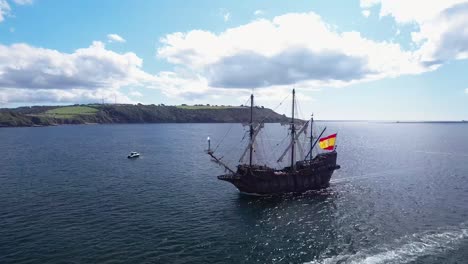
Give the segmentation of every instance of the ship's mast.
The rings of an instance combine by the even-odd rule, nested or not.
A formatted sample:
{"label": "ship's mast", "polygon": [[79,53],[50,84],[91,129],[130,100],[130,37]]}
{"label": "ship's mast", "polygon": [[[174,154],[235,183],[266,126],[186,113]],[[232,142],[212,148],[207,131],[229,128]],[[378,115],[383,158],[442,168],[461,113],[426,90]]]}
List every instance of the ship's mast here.
{"label": "ship's mast", "polygon": [[253,138],[254,134],[253,123],[253,110],[254,100],[254,96],[255,95],[251,94],[251,99],[250,124],[250,133],[249,131],[250,138],[250,142],[249,149],[250,153],[249,158],[249,164],[250,168],[252,166],[253,150]]}
{"label": "ship's mast", "polygon": [[313,120],[313,115],[312,113],[311,119],[310,136],[310,162],[312,162],[312,157],[313,141],[313,124],[314,118]]}
{"label": "ship's mast", "polygon": [[295,89],[293,89],[292,96],[292,111],[291,130],[291,170],[293,171],[295,170],[294,165],[294,161],[295,143],[295,125],[294,121],[295,99]]}

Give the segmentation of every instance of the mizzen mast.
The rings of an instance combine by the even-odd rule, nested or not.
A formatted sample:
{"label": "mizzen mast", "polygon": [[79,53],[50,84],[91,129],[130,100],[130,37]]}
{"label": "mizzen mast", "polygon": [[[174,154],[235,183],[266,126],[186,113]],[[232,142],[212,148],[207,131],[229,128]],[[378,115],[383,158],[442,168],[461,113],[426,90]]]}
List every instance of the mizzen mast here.
{"label": "mizzen mast", "polygon": [[293,171],[296,169],[294,168],[295,162],[294,154],[295,150],[295,140],[296,142],[295,133],[295,123],[294,119],[295,107],[295,90],[293,87],[292,96],[292,110],[291,129],[291,170]]}

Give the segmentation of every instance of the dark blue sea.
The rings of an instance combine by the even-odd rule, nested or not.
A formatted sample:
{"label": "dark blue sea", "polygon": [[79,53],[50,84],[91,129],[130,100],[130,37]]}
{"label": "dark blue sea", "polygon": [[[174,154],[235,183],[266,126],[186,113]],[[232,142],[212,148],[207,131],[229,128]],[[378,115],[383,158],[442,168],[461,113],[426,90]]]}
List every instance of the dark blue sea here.
{"label": "dark blue sea", "polygon": [[[332,177],[331,186],[324,191],[273,198],[244,196],[228,183],[217,180],[216,176],[225,172],[203,152],[207,147],[206,137],[211,136],[213,149],[222,141],[216,152],[229,164],[235,165],[242,151],[245,128],[238,124],[156,124],[134,125],[86,125],[28,128],[0,128],[0,263],[468,263],[468,124],[329,122],[316,124],[332,132],[338,132],[338,163],[342,166]],[[266,163],[279,153],[278,144],[288,131],[278,124],[267,124],[261,141],[266,151],[257,150],[258,162]],[[142,155],[139,159],[127,160],[129,151],[139,151]]]}

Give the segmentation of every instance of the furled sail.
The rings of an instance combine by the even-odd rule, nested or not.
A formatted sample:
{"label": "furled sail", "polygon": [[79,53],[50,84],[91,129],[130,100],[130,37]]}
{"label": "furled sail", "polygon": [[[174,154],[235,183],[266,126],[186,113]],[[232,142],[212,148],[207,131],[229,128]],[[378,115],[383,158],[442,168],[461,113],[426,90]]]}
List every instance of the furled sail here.
{"label": "furled sail", "polygon": [[[308,127],[309,122],[308,120],[295,136],[295,141],[297,141],[298,140],[300,135],[304,132],[307,127]],[[292,147],[293,142],[290,142],[290,144],[288,146],[277,161],[277,162],[281,162],[282,161],[284,157]]]}
{"label": "furled sail", "polygon": [[260,131],[263,126],[261,125],[263,124],[258,124],[257,127],[254,128],[254,133],[251,140],[245,149],[239,160],[239,162],[242,162],[245,156],[249,150],[251,146],[253,146],[254,143],[256,138]]}

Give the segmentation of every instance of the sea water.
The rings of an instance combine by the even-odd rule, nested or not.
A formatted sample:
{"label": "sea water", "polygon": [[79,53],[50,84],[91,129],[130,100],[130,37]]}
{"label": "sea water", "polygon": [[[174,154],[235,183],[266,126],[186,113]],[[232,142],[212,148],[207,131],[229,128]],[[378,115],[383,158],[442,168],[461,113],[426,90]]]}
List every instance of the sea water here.
{"label": "sea water", "polygon": [[[231,184],[215,179],[225,171],[212,162],[205,153],[208,135],[212,140],[212,150],[234,168],[245,146],[246,128],[238,124],[153,124],[131,125],[85,125],[30,128],[0,128],[0,263],[465,263],[468,258],[468,124],[456,124],[341,122],[316,123],[318,129],[327,125],[327,133],[338,132],[338,163],[342,167],[333,174],[330,188],[318,192],[280,197],[252,197],[241,195]],[[257,162],[274,166],[279,155],[288,130],[278,124],[267,124],[255,153]],[[130,160],[126,156],[132,151],[141,152],[141,158]]]}

